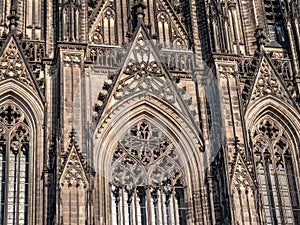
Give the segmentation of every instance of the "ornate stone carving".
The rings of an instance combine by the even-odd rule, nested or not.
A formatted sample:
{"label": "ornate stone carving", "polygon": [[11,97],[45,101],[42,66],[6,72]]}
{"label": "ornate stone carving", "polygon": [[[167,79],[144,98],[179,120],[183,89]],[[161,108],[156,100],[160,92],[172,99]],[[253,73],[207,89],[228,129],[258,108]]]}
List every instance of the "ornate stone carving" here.
{"label": "ornate stone carving", "polygon": [[146,91],[152,93],[157,96],[169,102],[173,103],[175,102],[175,98],[172,87],[168,83],[163,72],[162,67],[160,63],[155,61],[155,58],[152,52],[151,47],[149,42],[142,32],[140,32],[137,37],[137,40],[130,56],[130,58],[118,83],[117,90],[114,96],[117,99],[121,99],[130,95],[134,94],[138,92]]}
{"label": "ornate stone carving", "polygon": [[20,143],[24,144],[29,142],[30,136],[29,130],[27,126],[28,124],[24,114],[20,108],[12,102],[8,102],[0,107],[0,138],[2,134],[2,139],[6,139],[9,134],[10,140],[10,146],[16,151],[20,149]]}
{"label": "ornate stone carving", "polygon": [[63,59],[62,59],[65,66],[71,66],[80,67],[81,63],[81,59],[82,55],[80,54],[63,54]]}
{"label": "ornate stone carving", "polygon": [[267,62],[266,58],[263,58],[257,77],[255,82],[250,100],[250,102],[256,101],[258,99],[268,95],[272,95],[277,97],[282,100],[288,103],[293,104],[290,98],[279,79],[276,75],[270,64]]}
{"label": "ornate stone carving", "polygon": [[260,121],[256,126],[256,128],[253,133],[254,146],[254,150],[256,162],[262,161],[262,157],[271,157],[271,154],[275,155],[277,161],[281,159],[284,154],[289,153],[290,146],[286,133],[283,129],[275,120],[270,117],[266,117]]}
{"label": "ornate stone carving", "polygon": [[143,185],[160,185],[166,182],[170,182],[170,184],[180,178],[182,174],[180,165],[182,165],[174,147],[174,146],[166,135],[159,130],[156,126],[146,120],[142,120],[130,127],[128,133],[126,133],[118,144],[113,156],[113,160],[112,165],[114,168],[112,173],[113,181],[116,185],[132,185],[136,186]]}
{"label": "ornate stone carving", "polygon": [[10,42],[8,45],[5,50],[0,59],[0,81],[6,79],[12,78],[17,80],[26,85],[27,86],[33,87],[33,85],[32,81],[21,56],[18,48],[17,45],[13,39],[12,38]]}
{"label": "ornate stone carving", "polygon": [[68,185],[82,185],[80,184],[86,185],[86,180],[83,168],[82,167],[80,160],[77,153],[76,152],[75,148],[73,148],[70,153],[66,166],[61,179],[61,185],[67,184]]}
{"label": "ornate stone carving", "polygon": [[251,176],[250,175],[249,171],[248,171],[246,166],[241,156],[238,156],[237,159],[234,172],[233,179],[233,184],[235,188],[238,188],[242,186],[245,187],[249,187],[253,185]]}
{"label": "ornate stone carving", "polygon": [[[170,37],[171,39],[168,47],[171,47],[177,49],[188,49],[188,36],[183,24],[182,25],[183,18],[181,14],[180,3],[171,2],[162,0],[158,0],[157,2],[156,0],[156,5],[158,13],[157,16],[157,20],[163,22],[170,25],[169,29],[171,30],[171,35]],[[172,4],[176,5],[175,9],[174,7],[170,4]]]}
{"label": "ornate stone carving", "polygon": [[70,143],[68,150],[63,156],[62,165],[63,171],[60,179],[60,183],[63,187],[63,185],[76,186],[82,185],[86,186],[88,183],[86,175],[85,161],[84,161],[82,156],[78,149],[77,143],[75,139],[75,130],[73,129],[70,135],[71,140]]}
{"label": "ornate stone carving", "polygon": [[15,124],[24,120],[24,115],[21,111],[16,105],[12,104],[6,104],[0,107],[0,122],[1,122],[8,126],[11,126]]}

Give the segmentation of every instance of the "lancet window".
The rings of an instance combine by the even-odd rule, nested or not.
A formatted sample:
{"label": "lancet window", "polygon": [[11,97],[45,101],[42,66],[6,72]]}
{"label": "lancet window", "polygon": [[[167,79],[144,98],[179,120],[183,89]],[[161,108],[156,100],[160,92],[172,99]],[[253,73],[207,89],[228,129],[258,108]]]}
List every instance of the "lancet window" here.
{"label": "lancet window", "polygon": [[29,160],[30,134],[27,120],[19,107],[11,103],[9,103],[0,107],[0,183],[1,181],[0,190],[0,198],[1,202],[0,207],[0,224],[15,225],[24,225],[28,224],[28,180]]}
{"label": "lancet window", "polygon": [[142,120],[132,126],[129,130],[119,142],[114,153],[112,163],[111,200],[112,220],[112,224],[119,225],[157,225],[161,224],[170,225],[186,225],[186,206],[184,196],[185,186],[181,179],[182,173],[181,161],[174,146],[168,137],[149,121]]}
{"label": "lancet window", "polygon": [[300,216],[299,195],[297,186],[293,155],[293,147],[291,141],[292,140],[285,129],[276,121],[270,117],[266,117],[257,124],[254,134],[254,154],[256,162],[256,166],[257,176],[259,184],[264,216],[264,220],[266,224],[273,224],[277,225],[282,224],[300,224]]}
{"label": "lancet window", "polygon": [[284,42],[285,40],[284,21],[283,17],[284,13],[284,8],[280,0],[264,0],[265,11],[267,24],[268,30],[269,32],[269,36],[272,42],[273,41]]}

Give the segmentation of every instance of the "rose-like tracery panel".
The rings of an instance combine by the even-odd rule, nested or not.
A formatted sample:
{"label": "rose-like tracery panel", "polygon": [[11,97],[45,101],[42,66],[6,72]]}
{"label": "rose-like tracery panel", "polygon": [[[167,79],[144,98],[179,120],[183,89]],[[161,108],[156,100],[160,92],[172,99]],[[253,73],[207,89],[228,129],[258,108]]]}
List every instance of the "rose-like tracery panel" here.
{"label": "rose-like tracery panel", "polygon": [[160,129],[150,122],[146,120],[141,120],[130,127],[128,131],[119,141],[113,156],[112,165],[112,177],[111,181],[112,193],[112,224],[147,224],[147,220],[156,225],[163,223],[169,225],[173,224],[180,225],[186,224],[185,213],[185,207],[183,194],[184,190],[183,184],[181,180],[182,176],[182,164],[174,145],[171,141]]}

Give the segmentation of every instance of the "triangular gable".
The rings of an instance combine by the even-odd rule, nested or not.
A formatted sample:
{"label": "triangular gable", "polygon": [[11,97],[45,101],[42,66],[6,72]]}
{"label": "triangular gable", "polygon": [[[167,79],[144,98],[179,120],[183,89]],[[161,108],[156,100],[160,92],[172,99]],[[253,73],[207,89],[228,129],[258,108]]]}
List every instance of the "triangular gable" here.
{"label": "triangular gable", "polygon": [[36,91],[43,100],[43,95],[42,95],[34,77],[33,76],[31,70],[25,57],[23,54],[21,49],[14,35],[10,35],[7,40],[0,54],[0,82],[4,80],[11,79],[16,80],[26,86]]}
{"label": "triangular gable", "polygon": [[278,98],[291,105],[294,105],[293,101],[284,84],[281,79],[278,75],[276,71],[271,62],[266,55],[262,56],[262,57],[256,73],[257,73],[256,77],[249,95],[247,103],[246,108],[258,101],[260,99],[266,96],[274,96]]}
{"label": "triangular gable", "polygon": [[175,11],[173,6],[171,6],[170,2],[165,0],[157,0],[156,2],[157,6],[156,6],[158,10],[158,14],[161,12],[167,12],[170,18],[173,37],[174,40],[181,40],[179,39],[186,41],[186,47],[188,47],[188,42],[187,44],[188,38],[188,33],[185,28],[185,27],[180,20],[177,15]]}
{"label": "triangular gable", "polygon": [[88,23],[89,28],[90,26],[90,33],[93,33],[97,27],[98,24],[101,19],[104,9],[106,9],[108,7],[113,8],[112,2],[111,0],[107,0],[105,1],[98,1],[97,4],[96,8],[93,11],[93,12],[90,17]]}
{"label": "triangular gable", "polygon": [[84,185],[84,186],[88,184],[88,181],[85,168],[84,167],[84,162],[80,153],[77,148],[77,145],[75,139],[75,133],[76,132],[72,131],[70,137],[71,137],[71,141],[69,146],[68,151],[63,159],[62,165],[63,167],[62,173],[60,179],[60,184],[63,185],[67,184],[68,185]]}
{"label": "triangular gable", "polygon": [[235,162],[232,174],[231,186],[241,186],[248,187],[254,185],[253,180],[241,155],[239,154],[241,153],[236,153],[238,154]]}
{"label": "triangular gable", "polygon": [[176,86],[171,79],[169,74],[158,54],[144,25],[141,21],[133,37],[132,43],[124,60],[123,65],[111,83],[112,84],[104,83],[104,92],[108,92],[107,95],[102,92],[100,93],[98,98],[100,102],[101,108],[98,112],[98,119],[104,113],[110,109],[120,101],[127,99],[131,96],[142,93],[145,94],[150,94],[163,100],[183,114],[194,123],[192,117],[185,106]]}

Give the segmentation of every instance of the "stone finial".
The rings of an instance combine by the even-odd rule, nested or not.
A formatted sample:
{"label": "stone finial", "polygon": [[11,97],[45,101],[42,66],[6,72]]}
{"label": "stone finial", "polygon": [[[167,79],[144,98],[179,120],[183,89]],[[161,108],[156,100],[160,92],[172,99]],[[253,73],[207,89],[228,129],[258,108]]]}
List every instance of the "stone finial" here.
{"label": "stone finial", "polygon": [[255,32],[255,36],[257,41],[258,50],[259,52],[263,52],[265,48],[265,45],[267,41],[267,36],[263,28],[262,27],[258,27]]}
{"label": "stone finial", "polygon": [[17,16],[17,10],[15,6],[14,5],[13,3],[10,10],[10,15],[7,17],[10,22],[9,25],[9,30],[10,32],[14,32],[16,28],[17,24],[17,20],[20,18]]}
{"label": "stone finial", "polygon": [[136,6],[135,4],[136,12],[138,20],[143,20],[145,15],[144,10],[146,7],[143,1],[144,0],[136,0]]}

